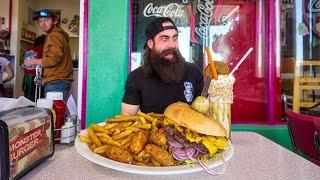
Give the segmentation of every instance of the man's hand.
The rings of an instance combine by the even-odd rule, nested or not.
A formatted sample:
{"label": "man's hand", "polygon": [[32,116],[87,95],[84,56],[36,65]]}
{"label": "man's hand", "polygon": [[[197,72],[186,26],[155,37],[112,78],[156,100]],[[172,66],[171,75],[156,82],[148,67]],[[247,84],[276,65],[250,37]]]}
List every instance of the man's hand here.
{"label": "man's hand", "polygon": [[122,103],[121,106],[121,114],[124,115],[130,116],[131,115],[135,115],[139,110],[139,105],[133,105],[125,103]]}
{"label": "man's hand", "polygon": [[30,58],[24,61],[24,65],[27,67],[29,67],[33,65],[41,65],[41,59]]}

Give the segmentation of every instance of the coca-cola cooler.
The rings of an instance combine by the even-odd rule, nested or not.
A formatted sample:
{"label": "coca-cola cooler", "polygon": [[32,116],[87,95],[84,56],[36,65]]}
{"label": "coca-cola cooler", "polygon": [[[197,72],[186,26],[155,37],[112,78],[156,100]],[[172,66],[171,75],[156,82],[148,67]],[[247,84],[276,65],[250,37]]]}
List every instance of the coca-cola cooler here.
{"label": "coca-cola cooler", "polygon": [[[179,39],[179,48],[181,53],[188,62],[196,63],[203,70],[208,63],[204,48],[207,46],[211,49],[214,60],[225,62],[231,71],[252,46],[252,51],[234,74],[236,81],[233,87],[234,97],[232,107],[232,123],[238,123],[242,122],[247,123],[267,123],[270,119],[270,113],[275,116],[275,119],[280,120],[280,113],[281,109],[280,100],[280,82],[279,72],[277,75],[274,59],[270,60],[268,55],[270,47],[274,45],[269,42],[270,29],[267,25],[271,22],[268,18],[270,13],[269,1],[255,0],[166,0],[159,1],[152,0],[134,0],[132,4],[132,14],[131,18],[132,24],[131,41],[131,54],[130,69],[131,71],[143,64],[143,58],[145,38],[144,31],[147,24],[156,17],[169,17],[174,21],[178,28]],[[274,66],[274,70],[269,68]]]}
{"label": "coca-cola cooler", "polygon": [[0,112],[0,180],[11,179],[18,179],[35,167],[47,159],[53,156],[54,150],[53,131],[54,133],[52,115],[50,110],[43,109],[35,107],[27,107],[23,108],[13,109],[4,112]]}

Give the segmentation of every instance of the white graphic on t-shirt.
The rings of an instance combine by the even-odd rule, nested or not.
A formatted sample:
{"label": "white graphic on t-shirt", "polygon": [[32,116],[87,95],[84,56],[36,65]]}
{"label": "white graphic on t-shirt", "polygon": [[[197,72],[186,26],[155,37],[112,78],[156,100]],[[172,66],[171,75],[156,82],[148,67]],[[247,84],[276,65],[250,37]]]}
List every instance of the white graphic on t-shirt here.
{"label": "white graphic on t-shirt", "polygon": [[184,94],[187,102],[192,102],[193,98],[192,89],[193,91],[193,86],[191,82],[184,82],[184,88],[185,86]]}

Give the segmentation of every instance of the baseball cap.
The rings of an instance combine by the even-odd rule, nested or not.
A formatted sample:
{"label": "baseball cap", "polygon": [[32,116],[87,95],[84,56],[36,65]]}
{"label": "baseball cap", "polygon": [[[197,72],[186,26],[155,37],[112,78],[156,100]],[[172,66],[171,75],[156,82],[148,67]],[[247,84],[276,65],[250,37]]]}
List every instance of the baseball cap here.
{"label": "baseball cap", "polygon": [[[157,17],[150,22],[145,29],[146,41],[144,48],[146,48],[147,42],[159,33],[165,30],[172,29],[176,29],[174,30],[178,31],[176,26],[175,24],[170,18],[166,17]],[[163,21],[164,22],[170,22],[174,25],[168,26],[162,26]]]}
{"label": "baseball cap", "polygon": [[55,14],[51,11],[47,9],[41,9],[43,10],[36,11],[33,15],[33,20],[38,20],[38,18],[43,17],[50,17],[55,18]]}

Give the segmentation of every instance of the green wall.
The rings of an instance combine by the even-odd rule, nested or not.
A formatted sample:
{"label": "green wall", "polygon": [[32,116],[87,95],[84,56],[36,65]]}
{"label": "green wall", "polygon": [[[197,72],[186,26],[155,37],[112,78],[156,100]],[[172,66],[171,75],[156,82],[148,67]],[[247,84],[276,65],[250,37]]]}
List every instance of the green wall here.
{"label": "green wall", "polygon": [[293,151],[293,149],[287,126],[288,125],[243,125],[233,124],[232,127],[232,131],[247,131],[259,133],[261,135],[269,139],[286,148],[292,151]]}
{"label": "green wall", "polygon": [[121,101],[124,90],[124,84],[127,77],[128,59],[129,19],[129,1],[121,0],[95,0],[93,1],[89,1],[89,20],[88,59],[87,104],[86,126],[92,123],[102,122],[106,118],[114,115],[120,113],[120,109]]}

